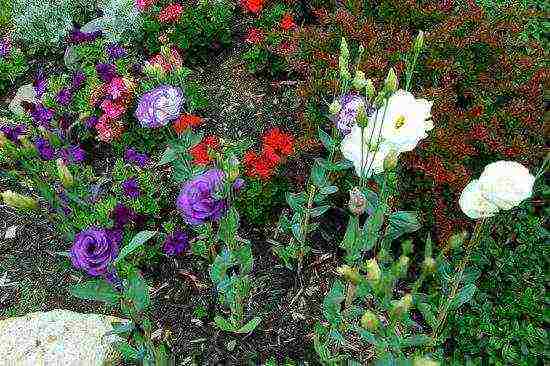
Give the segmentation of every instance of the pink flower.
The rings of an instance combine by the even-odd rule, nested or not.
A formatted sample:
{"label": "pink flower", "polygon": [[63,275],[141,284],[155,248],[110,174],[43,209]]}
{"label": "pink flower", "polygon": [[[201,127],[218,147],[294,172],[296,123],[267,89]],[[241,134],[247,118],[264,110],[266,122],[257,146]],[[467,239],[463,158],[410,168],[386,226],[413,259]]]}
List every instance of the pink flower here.
{"label": "pink flower", "polygon": [[158,0],[136,0],[136,5],[140,11],[145,11],[150,7],[155,4]]}
{"label": "pink flower", "polygon": [[177,22],[180,18],[183,11],[183,6],[180,4],[174,3],[176,4],[171,4],[162,9],[158,16],[158,20],[163,23]]}
{"label": "pink flower", "polygon": [[109,143],[119,138],[123,131],[123,126],[117,121],[112,120],[105,114],[100,117],[98,122],[95,127],[98,133],[98,137],[100,141],[107,142]]}
{"label": "pink flower", "polygon": [[151,66],[160,66],[164,71],[168,72],[172,71],[181,67],[183,63],[182,59],[179,53],[176,48],[172,47],[170,50],[170,54],[166,55],[162,53],[157,54],[148,61]]}
{"label": "pink flower", "polygon": [[129,94],[131,90],[132,86],[132,82],[126,79],[119,77],[115,77],[107,86],[107,91],[111,96],[114,100],[124,97]]}
{"label": "pink flower", "polygon": [[110,100],[106,99],[101,104],[101,108],[107,117],[111,119],[117,119],[119,118],[125,113],[126,109],[125,107],[119,104],[115,103]]}
{"label": "pink flower", "polygon": [[261,29],[257,28],[251,28],[248,32],[248,34],[246,40],[247,43],[256,44],[260,44],[265,39],[265,35]]}

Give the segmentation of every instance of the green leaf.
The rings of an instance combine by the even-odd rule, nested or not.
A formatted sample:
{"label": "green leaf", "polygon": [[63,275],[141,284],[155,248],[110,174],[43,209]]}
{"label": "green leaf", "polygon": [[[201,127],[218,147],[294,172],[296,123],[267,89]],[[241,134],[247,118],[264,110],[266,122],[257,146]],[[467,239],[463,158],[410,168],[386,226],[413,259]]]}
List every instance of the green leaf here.
{"label": "green leaf", "polygon": [[255,317],[243,326],[236,331],[238,333],[251,333],[258,325],[261,321],[261,318],[259,317]]}
{"label": "green leaf", "polygon": [[113,329],[107,334],[116,334],[118,335],[127,334],[131,332],[135,329],[135,324],[129,321],[127,322],[116,322],[112,323]]}
{"label": "green leaf", "polygon": [[336,147],[336,145],[334,141],[331,136],[321,129],[319,129],[318,132],[319,138],[325,147],[329,152],[334,152]]}
{"label": "green leaf", "polygon": [[336,193],[338,191],[338,187],[336,186],[325,186],[319,189],[321,190],[318,192],[324,195],[328,195]]}
{"label": "green leaf", "polygon": [[232,265],[231,260],[231,255],[228,249],[224,248],[221,253],[217,255],[211,267],[210,272],[210,276],[212,280],[216,285],[223,281],[226,276],[227,269]]}
{"label": "green leaf", "polygon": [[102,279],[97,279],[88,281],[82,284],[78,284],[71,287],[70,291],[72,295],[81,299],[89,300],[100,301],[112,304],[116,304],[119,300],[121,296],[109,283]]}
{"label": "green leaf", "polygon": [[126,282],[125,291],[124,295],[127,299],[131,301],[134,306],[135,310],[139,313],[143,312],[150,304],[150,300],[149,289],[147,285],[142,276],[137,269],[133,268],[129,272]]}
{"label": "green leaf", "polygon": [[414,232],[421,228],[421,225],[418,220],[417,213],[413,211],[398,211],[391,214],[389,218],[389,225],[387,231],[387,240],[391,241],[405,234]]}
{"label": "green leaf", "polygon": [[301,229],[301,227],[300,223],[294,223],[292,226],[292,232],[295,238],[299,243],[303,243],[305,240],[305,235]]}
{"label": "green leaf", "polygon": [[384,210],[383,205],[379,205],[373,214],[374,215],[369,216],[365,224],[362,232],[361,243],[362,251],[367,251],[372,249],[381,235],[380,231],[382,227],[384,219]]}
{"label": "green leaf", "polygon": [[465,286],[464,286],[452,301],[451,304],[451,308],[456,310],[457,309],[467,302],[469,302],[473,297],[477,288],[474,284],[469,284]]}
{"label": "green leaf", "polygon": [[177,152],[173,149],[171,147],[167,147],[163,153],[160,161],[158,164],[159,166],[167,164],[172,162],[177,159]]}
{"label": "green leaf", "polygon": [[292,210],[296,212],[300,212],[303,211],[304,207],[303,206],[306,202],[305,196],[304,192],[302,192],[297,194],[287,193],[286,196],[286,200]]}
{"label": "green leaf", "polygon": [[311,178],[316,187],[323,187],[327,185],[326,170],[323,166],[316,161],[313,166],[311,173]]}
{"label": "green leaf", "polygon": [[222,330],[225,331],[229,332],[233,332],[235,331],[235,327],[228,321],[220,316],[215,316],[214,321],[217,327]]}
{"label": "green leaf", "polygon": [[354,261],[359,257],[360,252],[360,248],[358,244],[359,240],[360,231],[359,224],[359,219],[356,215],[352,215],[349,219],[346,231],[343,239],[340,245],[340,247],[346,250],[349,260]]}
{"label": "green leaf", "polygon": [[175,364],[174,356],[172,355],[168,349],[165,344],[161,344],[156,348],[155,355],[155,366],[171,366]]}
{"label": "green leaf", "polygon": [[430,336],[422,334],[418,335],[414,335],[406,338],[401,341],[401,346],[404,347],[422,346],[431,343],[432,339]]}
{"label": "green leaf", "polygon": [[239,215],[237,211],[234,207],[232,207],[227,213],[220,221],[218,235],[221,240],[228,245],[231,246],[235,243],[235,239],[239,225]]}
{"label": "green leaf", "polygon": [[252,269],[254,259],[253,257],[252,250],[250,245],[244,245],[232,252],[236,261],[241,267],[241,274],[249,273]]}
{"label": "green leaf", "polygon": [[118,350],[123,358],[127,361],[139,361],[140,359],[139,352],[133,347],[126,342],[120,342],[116,344]]}
{"label": "green leaf", "polygon": [[115,261],[115,265],[117,264],[130,254],[132,253],[158,233],[155,231],[141,231],[133,237],[129,244],[123,247]]}
{"label": "green leaf", "polygon": [[324,214],[331,206],[329,205],[325,205],[317,207],[316,207],[312,209],[309,211],[312,218],[313,217],[318,217]]}
{"label": "green leaf", "polygon": [[345,291],[343,283],[339,280],[336,280],[330,290],[327,294],[323,302],[323,314],[328,322],[333,326],[338,326],[342,322],[341,305],[345,298],[344,291]]}

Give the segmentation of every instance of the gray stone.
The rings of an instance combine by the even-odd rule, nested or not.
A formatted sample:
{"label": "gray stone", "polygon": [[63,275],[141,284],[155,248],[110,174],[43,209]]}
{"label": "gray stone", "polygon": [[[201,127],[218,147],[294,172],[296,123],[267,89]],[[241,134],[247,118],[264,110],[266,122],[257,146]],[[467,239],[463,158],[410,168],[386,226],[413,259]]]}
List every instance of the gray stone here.
{"label": "gray stone", "polygon": [[21,104],[23,102],[27,102],[32,103],[36,101],[36,93],[34,89],[32,84],[27,84],[22,86],[17,90],[16,94],[12,100],[9,105],[9,110],[16,114],[16,115],[25,113],[25,111]]}
{"label": "gray stone", "polygon": [[5,239],[13,239],[16,237],[17,233],[17,227],[18,226],[14,225],[8,228],[5,233]]}
{"label": "gray stone", "polygon": [[118,354],[112,344],[122,339],[116,335],[106,335],[112,328],[111,322],[124,322],[124,320],[109,316],[94,314],[82,314],[64,310],[52,310],[54,311],[31,313],[22,317],[5,319],[0,322],[0,364],[14,366],[96,366],[115,363],[118,358]]}

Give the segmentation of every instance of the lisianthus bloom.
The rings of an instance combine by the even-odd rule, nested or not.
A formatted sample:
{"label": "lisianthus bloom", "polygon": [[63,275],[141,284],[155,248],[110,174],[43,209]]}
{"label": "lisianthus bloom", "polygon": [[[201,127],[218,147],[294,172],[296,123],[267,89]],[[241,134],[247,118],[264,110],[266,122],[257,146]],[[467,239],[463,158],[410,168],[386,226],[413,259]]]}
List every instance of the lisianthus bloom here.
{"label": "lisianthus bloom", "polygon": [[180,18],[183,11],[183,7],[181,4],[175,3],[173,4],[167,5],[166,7],[162,9],[158,15],[158,20],[163,23],[170,23],[177,22]]}
{"label": "lisianthus bloom", "polygon": [[499,211],[498,207],[483,196],[481,192],[478,180],[473,180],[463,190],[459,199],[459,205],[462,211],[469,217],[473,219],[476,219],[484,217],[492,217]]}
{"label": "lisianthus bloom", "polygon": [[484,198],[496,205],[499,209],[508,210],[519,205],[523,201],[531,196],[535,180],[534,176],[530,174],[529,170],[521,164],[513,161],[497,161],[486,166],[479,179],[479,188]]}
{"label": "lisianthus bloom", "polygon": [[51,145],[49,141],[41,137],[40,137],[36,139],[34,144],[41,158],[42,159],[46,161],[53,160],[55,157],[55,151],[53,147]]}
{"label": "lisianthus bloom", "polygon": [[189,128],[199,126],[202,122],[202,118],[198,116],[196,116],[189,114],[183,114],[174,122],[172,126],[174,130],[177,134],[180,134]]}
{"label": "lisianthus bloom", "polygon": [[287,13],[286,13],[281,20],[281,28],[286,31],[290,30],[296,27],[296,23],[295,23],[293,18],[291,14]]}
{"label": "lisianthus bloom", "polygon": [[118,203],[113,209],[110,214],[110,217],[113,219],[115,228],[121,229],[132,221],[136,213],[131,209],[122,204]]}
{"label": "lisianthus bloom", "polygon": [[241,5],[248,11],[252,13],[257,14],[262,10],[263,6],[263,0],[241,0]]}
{"label": "lisianthus bloom", "polygon": [[71,101],[72,99],[72,95],[71,91],[67,88],[62,88],[56,95],[56,102],[63,106],[67,106]]}
{"label": "lisianthus bloom", "polygon": [[335,122],[337,128],[343,135],[348,134],[351,130],[353,125],[356,124],[356,119],[360,108],[364,108],[366,114],[371,114],[370,109],[365,98],[358,94],[354,93],[349,93],[342,96],[338,99],[339,111],[336,112],[331,119]]}
{"label": "lisianthus bloom", "polygon": [[163,245],[163,249],[164,253],[170,256],[175,256],[179,255],[189,249],[189,242],[188,237],[186,233],[182,231],[177,231],[167,237]]}
{"label": "lisianthus bloom", "polygon": [[177,207],[185,222],[191,225],[197,226],[207,222],[218,221],[225,213],[227,209],[227,203],[225,199],[221,199],[216,196],[217,191],[222,187],[225,177],[223,171],[216,169],[211,169],[191,180],[186,183],[180,192],[176,202]]}
{"label": "lisianthus bloom", "polygon": [[27,128],[26,126],[21,124],[22,125],[12,126],[14,127],[6,126],[1,126],[0,128],[0,132],[2,132],[7,139],[14,143],[19,143],[19,138],[27,132]]}
{"label": "lisianthus bloom", "polygon": [[422,139],[427,137],[427,131],[433,129],[433,124],[431,120],[431,110],[433,103],[423,99],[417,99],[409,92],[402,90],[397,90],[387,101],[387,106],[383,106],[376,112],[369,117],[367,128],[369,135],[378,136],[381,128],[381,137],[383,141],[393,145],[393,148],[399,152],[403,152],[412,151]]}
{"label": "lisianthus bloom", "polygon": [[124,106],[114,102],[108,99],[105,99],[101,104],[101,108],[102,110],[108,118],[113,119],[117,119],[121,117],[126,111],[126,109]]}
{"label": "lisianthus bloom", "polygon": [[149,9],[150,7],[158,2],[158,0],[136,0],[136,5],[140,11],[145,11]]}
{"label": "lisianthus bloom", "polygon": [[101,228],[93,227],[86,230],[79,232],[75,237],[73,245],[70,251],[70,257],[73,264],[76,268],[84,270],[91,276],[99,276],[104,275],[108,272],[109,266],[113,260],[117,258],[120,242],[120,236]]}
{"label": "lisianthus bloom", "polygon": [[128,148],[125,152],[124,157],[125,162],[130,164],[134,164],[142,168],[146,166],[150,161],[150,159],[146,154],[137,152],[133,149],[132,148]]}
{"label": "lisianthus bloom", "polygon": [[200,142],[188,151],[193,158],[193,163],[197,165],[204,166],[208,165],[212,161],[212,157],[209,155],[210,150],[215,150],[219,148],[219,141],[217,136],[209,136],[205,138]]}
{"label": "lisianthus bloom", "polygon": [[110,119],[107,115],[102,115],[99,119],[98,123],[95,126],[96,132],[97,130],[99,140],[101,141],[110,143],[114,140],[116,140],[121,136],[124,131],[123,125],[118,121]]}
{"label": "lisianthus bloom", "polygon": [[290,135],[281,131],[281,130],[277,128],[273,128],[266,133],[263,137],[264,146],[268,146],[273,149],[274,153],[282,157],[286,157],[290,155],[294,152],[294,138]]}
{"label": "lisianthus bloom", "polygon": [[265,38],[265,35],[261,29],[257,28],[251,28],[248,32],[246,39],[247,44],[248,43],[255,44],[259,44],[263,42]]}
{"label": "lisianthus bloom", "polygon": [[96,65],[96,70],[99,76],[103,81],[108,83],[112,81],[112,79],[116,77],[117,75],[115,66],[113,64],[105,63],[100,63]]}
{"label": "lisianthus bloom", "polygon": [[131,198],[135,198],[139,197],[141,193],[139,188],[139,184],[135,178],[130,178],[122,182],[122,187],[125,194],[127,196]]}
{"label": "lisianthus bloom", "polygon": [[166,85],[162,85],[141,96],[135,115],[143,127],[154,128],[164,126],[179,116],[184,102],[183,93],[180,88]]}
{"label": "lisianthus bloom", "polygon": [[116,60],[126,56],[127,54],[126,50],[121,46],[117,43],[109,43],[106,47],[105,49],[111,60]]}
{"label": "lisianthus bloom", "polygon": [[[355,168],[356,174],[360,177],[362,173],[366,177],[370,177],[373,173],[378,174],[384,171],[384,161],[393,151],[389,144],[376,144],[376,141],[372,141],[369,145],[369,133],[367,129],[363,129],[357,125],[354,125],[349,133],[344,138],[341,144],[341,151],[344,157],[352,162]],[[363,138],[360,136],[363,131]]]}

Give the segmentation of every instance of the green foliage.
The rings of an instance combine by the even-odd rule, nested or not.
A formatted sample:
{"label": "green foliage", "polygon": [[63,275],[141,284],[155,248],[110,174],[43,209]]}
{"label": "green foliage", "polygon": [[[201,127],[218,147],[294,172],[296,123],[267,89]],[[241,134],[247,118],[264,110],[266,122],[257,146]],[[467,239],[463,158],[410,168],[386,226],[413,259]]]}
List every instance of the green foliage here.
{"label": "green foliage", "polygon": [[12,0],[0,0],[0,29],[8,29],[11,23],[12,4]]}
{"label": "green foliage", "polygon": [[248,223],[258,226],[263,226],[273,221],[275,213],[275,209],[281,206],[285,201],[285,194],[288,190],[289,185],[287,180],[283,177],[277,176],[266,182],[256,179],[247,179],[245,188],[240,192],[235,204],[241,214]]}
{"label": "green foliage", "polygon": [[28,69],[29,68],[26,56],[21,50],[17,49],[13,49],[10,54],[0,59],[0,96],[4,94],[19,78],[23,76]]}

